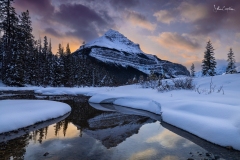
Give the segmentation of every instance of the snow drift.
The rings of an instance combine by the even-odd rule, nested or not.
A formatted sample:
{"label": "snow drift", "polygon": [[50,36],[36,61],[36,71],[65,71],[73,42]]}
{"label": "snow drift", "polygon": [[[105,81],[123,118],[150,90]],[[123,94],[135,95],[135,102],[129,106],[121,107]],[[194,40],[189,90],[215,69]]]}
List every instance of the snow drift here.
{"label": "snow drift", "polygon": [[15,130],[32,125],[36,123],[44,121],[62,116],[71,111],[71,109],[69,105],[63,103],[51,101],[41,100],[3,100],[1,101],[0,102],[0,133],[7,132]]}

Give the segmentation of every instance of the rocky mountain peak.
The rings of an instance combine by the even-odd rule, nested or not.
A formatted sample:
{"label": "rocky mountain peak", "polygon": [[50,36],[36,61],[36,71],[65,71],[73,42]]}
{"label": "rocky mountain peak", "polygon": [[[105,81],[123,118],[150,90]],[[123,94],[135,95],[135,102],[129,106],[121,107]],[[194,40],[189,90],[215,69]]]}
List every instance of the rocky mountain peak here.
{"label": "rocky mountain peak", "polygon": [[[165,77],[169,78],[183,75],[184,76],[189,76],[189,71],[184,66],[167,61],[159,59],[157,56],[145,53],[140,49],[139,45],[133,42],[126,37],[122,34],[117,31],[110,29],[104,34],[100,37],[80,47],[80,49],[76,52],[79,54],[84,54],[95,59],[100,62],[102,66],[109,66],[109,71],[112,71],[112,74],[121,79],[121,77],[129,77],[136,75],[139,77],[141,73],[146,74],[150,74],[151,70],[158,74],[162,74],[164,72]],[[121,81],[127,81],[125,79]],[[113,69],[115,65],[115,70]]]}
{"label": "rocky mountain peak", "polygon": [[112,29],[109,29],[104,35],[105,37],[109,36],[110,37],[119,37],[124,38],[122,37],[126,38],[124,35],[117,31]]}
{"label": "rocky mountain peak", "polygon": [[[139,46],[140,45],[133,42],[126,37],[122,34],[117,31],[110,29],[102,36],[84,45],[84,48],[87,48],[95,46],[108,48],[111,49],[115,49],[120,51],[124,51],[130,53],[143,53],[140,48]],[[82,49],[82,48],[83,47],[79,48]]]}

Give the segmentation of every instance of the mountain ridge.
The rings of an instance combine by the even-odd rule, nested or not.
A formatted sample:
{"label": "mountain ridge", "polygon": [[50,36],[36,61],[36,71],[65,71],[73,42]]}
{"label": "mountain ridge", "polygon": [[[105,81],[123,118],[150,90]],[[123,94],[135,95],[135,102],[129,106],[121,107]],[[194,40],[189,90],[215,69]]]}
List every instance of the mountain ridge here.
{"label": "mountain ridge", "polygon": [[158,75],[163,75],[167,78],[171,78],[181,76],[189,76],[190,74],[186,67],[180,64],[170,62],[166,60],[162,60],[155,55],[147,54],[140,49],[140,45],[133,42],[126,37],[122,34],[117,31],[111,29],[102,36],[92,41],[81,46],[74,54],[87,56],[88,58],[93,59],[101,64],[106,66],[107,70],[113,70],[111,73],[118,77],[117,73],[114,73],[114,66],[118,71],[125,68],[130,68],[132,76],[136,75],[138,76],[142,74],[146,76],[152,72],[156,73]]}
{"label": "mountain ridge", "polygon": [[[87,48],[95,46],[99,46],[108,48],[112,49],[116,49],[120,51],[123,51],[133,53],[144,53],[140,48],[139,44],[137,44],[133,42],[126,37],[122,34],[117,31],[110,29],[102,36],[96,39],[91,41],[88,43],[84,45],[84,48]],[[80,50],[83,49],[83,45],[82,47],[81,45]]]}

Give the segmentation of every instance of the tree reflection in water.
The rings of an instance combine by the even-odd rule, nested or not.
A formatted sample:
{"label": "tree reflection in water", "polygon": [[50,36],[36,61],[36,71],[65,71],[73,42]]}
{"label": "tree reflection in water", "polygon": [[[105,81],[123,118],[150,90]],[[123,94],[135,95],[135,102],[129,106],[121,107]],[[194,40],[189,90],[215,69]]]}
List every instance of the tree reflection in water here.
{"label": "tree reflection in water", "polygon": [[11,158],[21,160],[25,159],[24,158],[24,156],[26,152],[26,147],[29,143],[29,138],[30,138],[29,134],[27,134],[13,140],[11,140],[6,143],[2,142],[1,144],[0,142],[0,160],[7,160]]}
{"label": "tree reflection in water", "polygon": [[[71,114],[65,119],[58,122],[53,125],[54,131],[54,136],[57,137],[60,135],[63,135],[63,137],[68,136],[67,133],[69,122],[75,125],[79,131],[79,137],[82,137],[83,131],[89,132],[89,134],[96,133],[100,130],[104,130],[108,128],[114,129],[119,126],[124,126],[130,124],[139,124],[134,128],[126,133],[121,133],[118,138],[110,135],[107,139],[98,139],[108,148],[116,146],[130,136],[137,133],[140,127],[145,123],[150,123],[154,121],[149,118],[133,115],[126,115],[114,112],[104,112],[96,109],[92,107],[87,103],[88,97],[75,97],[67,98],[67,100],[62,100],[63,97],[49,97],[49,96],[42,99],[47,99],[54,100],[66,103],[70,105],[72,109]],[[13,158],[14,159],[23,159],[26,152],[26,147],[28,146],[29,142],[37,144],[41,144],[48,139],[49,126],[41,128],[24,135],[18,138],[4,142],[0,143],[0,160]],[[94,117],[98,116],[102,117],[99,125],[97,121],[94,121]],[[109,122],[106,118],[111,118]],[[92,120],[90,124],[89,120]]]}
{"label": "tree reflection in water", "polygon": [[[97,108],[102,107],[111,111],[107,112],[98,110],[92,107],[87,103],[88,97],[60,97],[50,97],[48,96],[41,99],[47,99],[54,100],[66,103],[70,105],[72,109],[71,114],[66,118],[56,123],[56,122],[46,125],[40,128],[36,126],[37,129],[21,136],[12,140],[0,143],[0,160],[11,159],[21,159],[28,158],[26,153],[29,153],[28,148],[30,143],[40,146],[48,145],[52,142],[56,142],[60,138],[64,139],[66,136],[67,141],[78,149],[62,152],[62,149],[54,155],[50,153],[51,158],[56,158],[60,155],[64,157],[68,155],[74,158],[75,157],[80,155],[84,157],[89,156],[86,151],[87,149],[91,149],[93,144],[95,145],[99,142],[102,144],[98,146],[105,146],[105,148],[99,147],[99,151],[95,153],[100,154],[104,154],[103,151],[108,155],[120,146],[121,142],[124,145],[123,141],[135,134],[138,134],[140,128],[145,124],[149,123],[153,124],[156,120],[161,121],[161,117],[140,111],[132,110],[131,109],[118,106],[109,105],[95,106]],[[198,139],[193,135],[185,132],[163,122],[162,126],[182,137],[185,137],[184,141],[188,139],[195,143],[195,144],[187,149],[198,148],[199,145],[207,151],[225,158],[230,156],[235,160],[235,157],[240,157],[240,152],[228,151],[212,144]],[[43,154],[46,152],[38,152],[37,159],[44,159]],[[155,153],[160,155],[164,152],[168,153],[166,149],[162,151],[160,147],[159,154],[158,152]],[[153,142],[150,146],[159,148],[160,146]],[[182,155],[182,150],[188,152],[188,150],[180,149],[181,153],[173,153],[177,155]],[[71,137],[72,132],[76,133],[75,137]],[[126,152],[120,155],[124,155],[128,153],[128,146]],[[178,148],[175,152],[180,152]],[[74,127],[74,132],[71,127]],[[129,151],[130,155],[133,152]],[[91,144],[89,140],[93,141]],[[179,147],[182,147],[180,143]],[[139,144],[143,144],[139,142]],[[135,149],[130,147],[131,149]]]}

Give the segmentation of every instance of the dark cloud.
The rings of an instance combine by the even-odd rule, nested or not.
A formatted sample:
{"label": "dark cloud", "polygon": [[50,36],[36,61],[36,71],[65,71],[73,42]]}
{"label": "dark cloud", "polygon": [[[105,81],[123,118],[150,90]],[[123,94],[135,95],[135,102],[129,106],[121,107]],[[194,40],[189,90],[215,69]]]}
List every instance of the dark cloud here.
{"label": "dark cloud", "polygon": [[17,8],[22,8],[20,9],[25,10],[27,9],[31,12],[29,13],[34,13],[41,16],[50,16],[54,11],[54,7],[51,3],[51,0],[16,0],[14,4]]}
{"label": "dark cloud", "polygon": [[[160,22],[169,24],[173,22],[174,23],[183,22],[188,23],[193,26],[190,31],[191,33],[199,35],[203,34],[204,35],[220,30],[236,31],[240,31],[240,17],[239,19],[240,11],[240,2],[235,0],[223,0],[203,1],[199,0],[197,1],[187,0],[185,1],[179,1],[178,3],[174,3],[171,1],[168,3],[163,3],[161,0],[157,3],[162,3],[164,7],[157,6],[159,9],[154,14],[158,21]],[[225,9],[230,7],[235,11],[215,11],[213,6]],[[152,6],[156,1],[150,5]]]}
{"label": "dark cloud", "polygon": [[123,9],[134,7],[138,5],[139,4],[139,0],[109,0],[111,5],[115,8],[121,10],[125,10]]}
{"label": "dark cloud", "polygon": [[55,30],[56,29],[50,28],[46,28],[45,31],[45,33],[52,35],[59,38],[63,37],[63,35],[62,35]]}
{"label": "dark cloud", "polygon": [[[69,35],[84,39],[84,40],[88,41],[99,36],[97,35],[113,27],[113,21],[110,16],[108,16],[107,12],[102,12],[98,13],[91,9],[83,5],[79,4],[61,4],[58,11],[54,14],[53,19],[57,21],[59,23],[63,24],[68,27],[74,31],[70,31],[66,32],[66,35]],[[104,19],[107,18],[109,19]]]}
{"label": "dark cloud", "polygon": [[[22,11],[29,9],[31,15],[36,15],[40,16],[40,22],[41,24],[40,29],[46,28],[46,32],[55,36],[59,37],[62,35],[55,31],[56,24],[67,26],[64,35],[68,36],[69,35],[86,40],[87,41],[97,37],[100,34],[111,28],[115,28],[114,23],[120,20],[130,20],[132,24],[136,24],[143,28],[150,30],[157,30],[155,26],[157,22],[165,23],[171,25],[174,23],[184,22],[189,28],[187,32],[196,35],[204,35],[221,30],[234,31],[240,32],[240,2],[235,0],[214,0],[210,1],[194,0],[172,0],[168,1],[162,0],[147,1],[143,0],[107,0],[103,2],[98,0],[16,0],[14,4],[16,8]],[[236,10],[232,11],[222,11],[214,12],[214,5],[221,8],[225,6],[225,8],[230,7]],[[116,14],[108,14],[113,11],[109,7],[113,8]],[[107,6],[108,10],[103,10],[103,6]]]}

